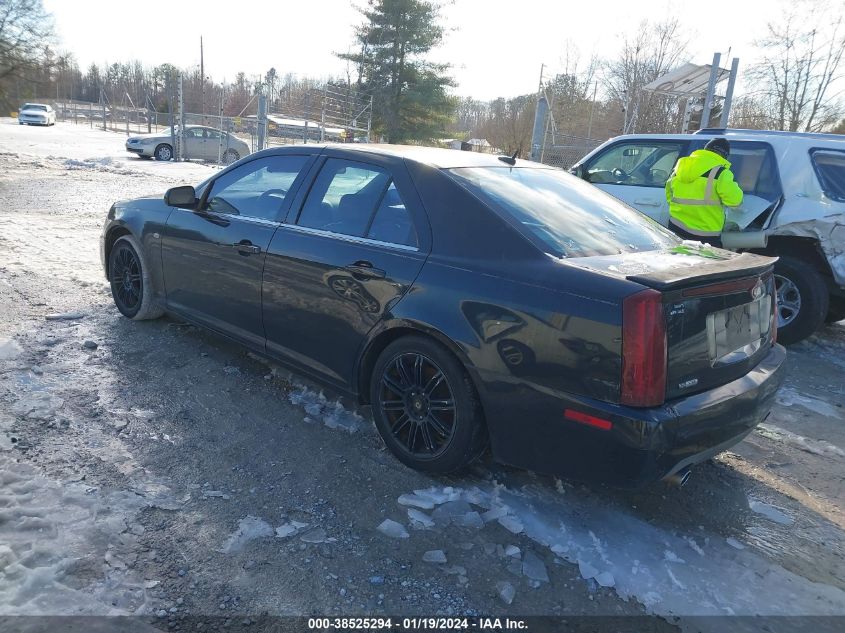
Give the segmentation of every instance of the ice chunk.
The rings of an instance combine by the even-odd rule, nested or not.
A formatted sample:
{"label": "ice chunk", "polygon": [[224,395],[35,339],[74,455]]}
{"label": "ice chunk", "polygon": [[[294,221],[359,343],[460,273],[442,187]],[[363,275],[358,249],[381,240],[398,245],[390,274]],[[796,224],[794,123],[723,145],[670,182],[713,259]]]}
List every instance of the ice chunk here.
{"label": "ice chunk", "polygon": [[726,537],[726,543],[732,547],[739,550],[745,549],[745,546],[740,542],[732,537],[728,537],[727,539]]}
{"label": "ice chunk", "polygon": [[458,565],[455,565],[444,568],[443,570],[446,574],[450,575],[454,575],[465,576],[467,572],[466,568],[462,566]]}
{"label": "ice chunk", "polygon": [[776,523],[783,525],[790,525],[795,522],[793,519],[775,506],[750,498],[749,501],[749,506],[752,511],[763,516]]}
{"label": "ice chunk", "polygon": [[489,510],[485,512],[481,515],[482,519],[485,523],[493,521],[498,519],[507,515],[509,511],[506,506],[499,506]]}
{"label": "ice chunk", "polygon": [[484,523],[479,513],[475,511],[471,511],[461,516],[455,518],[455,523],[463,527],[478,528],[483,528]]}
{"label": "ice chunk", "polygon": [[238,551],[248,542],[259,538],[273,536],[273,528],[266,522],[259,518],[250,515],[240,520],[238,528],[228,538],[221,549],[222,553],[230,553]]}
{"label": "ice chunk", "polygon": [[589,563],[582,560],[578,560],[579,571],[583,579],[595,578],[599,573],[597,569]]}
{"label": "ice chunk", "polygon": [[[13,341],[9,339],[0,338],[0,360],[10,360],[17,357],[21,353],[22,349]],[[33,366],[33,372],[35,369]]]}
{"label": "ice chunk", "polygon": [[295,521],[291,521],[275,528],[275,536],[278,538],[285,538],[294,534],[309,525],[306,523]]}
{"label": "ice chunk", "polygon": [[672,551],[667,549],[668,550],[664,550],[664,560],[670,562],[685,564],[686,562],[685,560],[680,558]]}
{"label": "ice chunk", "polygon": [[409,538],[409,534],[403,526],[397,522],[390,519],[385,519],[376,529],[383,534],[392,538]]}
{"label": "ice chunk", "polygon": [[413,491],[415,495],[431,500],[436,506],[451,501],[456,501],[461,498],[460,490],[457,490],[452,487],[446,487],[439,489],[433,487],[428,489],[421,489]]}
{"label": "ice chunk", "polygon": [[47,314],[45,317],[46,320],[74,320],[83,318],[85,315],[85,313],[77,311],[70,312],[60,313]]}
{"label": "ice chunk", "polygon": [[448,525],[453,521],[457,522],[459,518],[473,510],[467,502],[460,500],[454,501],[448,501],[439,506],[432,514],[432,518],[438,526],[442,527]]}
{"label": "ice chunk", "polygon": [[398,504],[406,506],[411,506],[422,509],[433,509],[435,505],[434,501],[428,497],[420,496],[416,494],[401,494],[398,499]]}
{"label": "ice chunk", "polygon": [[[323,418],[323,422],[328,428],[346,431],[349,433],[355,433],[359,431],[363,418],[355,412],[347,410],[339,400],[329,407],[325,407]],[[305,409],[309,414],[308,408]]]}
{"label": "ice chunk", "polygon": [[514,545],[508,545],[504,551],[505,556],[518,558],[521,556],[521,552],[520,548]]}
{"label": "ice chunk", "polygon": [[439,564],[445,564],[447,560],[446,556],[443,550],[429,550],[424,553],[422,558],[424,562],[434,563]]}
{"label": "ice chunk", "polygon": [[505,604],[509,605],[513,602],[515,595],[515,590],[512,584],[506,581],[500,581],[496,583],[496,589],[500,598]]}
{"label": "ice chunk", "polygon": [[429,528],[434,526],[435,524],[429,515],[415,508],[408,508],[408,516],[414,527]]}
{"label": "ice chunk", "polygon": [[600,573],[595,576],[595,579],[598,584],[603,587],[613,587],[615,584],[615,580],[613,576],[610,572],[605,571]]}
{"label": "ice chunk", "polygon": [[509,531],[514,534],[518,534],[522,532],[524,528],[523,524],[518,518],[510,516],[505,516],[498,518],[499,524]]}
{"label": "ice chunk", "polygon": [[530,550],[525,552],[522,564],[522,571],[525,576],[532,580],[543,582],[549,582],[548,574],[544,562],[535,554]]}

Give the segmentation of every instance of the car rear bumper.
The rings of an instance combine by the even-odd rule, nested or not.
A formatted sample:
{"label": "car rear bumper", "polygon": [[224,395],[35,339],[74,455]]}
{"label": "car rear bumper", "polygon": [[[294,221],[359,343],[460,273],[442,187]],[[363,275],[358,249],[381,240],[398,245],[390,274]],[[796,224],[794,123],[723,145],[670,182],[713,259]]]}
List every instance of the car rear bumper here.
{"label": "car rear bumper", "polygon": [[[488,420],[494,456],[500,461],[537,471],[576,479],[603,482],[622,487],[635,487],[659,480],[682,471],[723,451],[740,441],[768,416],[784,376],[785,349],[776,344],[757,366],[739,379],[705,392],[672,401],[660,407],[648,409],[637,409],[574,396],[533,393],[526,402],[530,402],[510,424],[503,423],[501,414]],[[608,431],[565,419],[564,412],[569,409],[610,421],[613,425]],[[495,402],[501,412],[509,407],[503,402]]]}

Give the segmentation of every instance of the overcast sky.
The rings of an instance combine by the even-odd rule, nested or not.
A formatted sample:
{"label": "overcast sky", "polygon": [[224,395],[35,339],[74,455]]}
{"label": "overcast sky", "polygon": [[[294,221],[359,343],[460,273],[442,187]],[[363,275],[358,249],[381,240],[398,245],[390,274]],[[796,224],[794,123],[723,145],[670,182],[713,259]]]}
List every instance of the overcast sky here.
{"label": "overcast sky", "polygon": [[[332,54],[350,48],[354,26],[363,18],[354,8],[365,3],[339,0],[256,0],[238,3],[226,0],[44,0],[45,6],[54,16],[62,50],[73,52],[83,70],[90,64],[139,59],[149,66],[169,62],[185,67],[200,63],[199,39],[203,36],[206,74],[217,80],[231,80],[239,70],[253,76],[275,67],[280,74],[293,73],[318,77],[342,74],[346,65]],[[694,63],[711,63],[713,51],[723,52],[722,66],[728,67],[727,53],[741,57],[740,70],[755,57],[753,42],[765,33],[765,22],[780,10],[771,0],[739,0],[711,3],[658,0],[610,0],[571,2],[560,0],[458,0],[443,9],[443,24],[450,30],[443,45],[434,55],[436,60],[452,63],[458,95],[484,99],[535,92],[542,63],[559,70],[567,39],[577,47],[584,62],[593,54],[610,58],[619,51],[622,33],[633,33],[643,19],[657,20],[677,14],[689,42],[690,60]],[[834,0],[831,20],[845,8],[845,0]]]}

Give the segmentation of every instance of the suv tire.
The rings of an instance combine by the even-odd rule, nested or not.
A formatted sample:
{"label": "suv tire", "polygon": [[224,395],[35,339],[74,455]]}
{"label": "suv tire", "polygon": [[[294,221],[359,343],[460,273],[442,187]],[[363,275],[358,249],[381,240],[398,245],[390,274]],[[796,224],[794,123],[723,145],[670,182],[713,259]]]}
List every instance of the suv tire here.
{"label": "suv tire", "polygon": [[829,295],[825,282],[820,273],[812,266],[799,258],[787,255],[779,255],[779,259],[775,265],[774,270],[778,301],[778,342],[789,344],[799,342],[812,334],[823,324],[828,313]]}

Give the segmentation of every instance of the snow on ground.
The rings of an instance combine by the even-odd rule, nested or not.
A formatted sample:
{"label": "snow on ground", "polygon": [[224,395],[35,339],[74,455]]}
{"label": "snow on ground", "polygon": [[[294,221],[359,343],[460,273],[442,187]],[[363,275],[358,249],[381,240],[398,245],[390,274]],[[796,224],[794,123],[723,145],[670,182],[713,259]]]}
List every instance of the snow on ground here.
{"label": "snow on ground", "polygon": [[[647,522],[627,511],[600,503],[595,498],[555,493],[545,487],[529,485],[517,490],[493,484],[479,482],[468,488],[433,488],[414,491],[399,498],[400,505],[435,505],[430,518],[443,534],[444,544],[449,542],[449,525],[473,523],[479,512],[485,525],[495,521],[517,535],[523,533],[540,547],[547,548],[559,558],[578,565],[583,577],[605,587],[614,587],[620,598],[637,600],[651,613],[664,616],[727,615],[845,615],[845,592],[835,587],[812,582],[787,570],[737,542],[731,543],[722,537],[702,531],[687,534],[662,528]],[[789,522],[788,517],[772,506],[755,501],[752,509],[779,523]],[[535,561],[526,569],[527,554],[520,569],[526,577],[543,577]]]}

